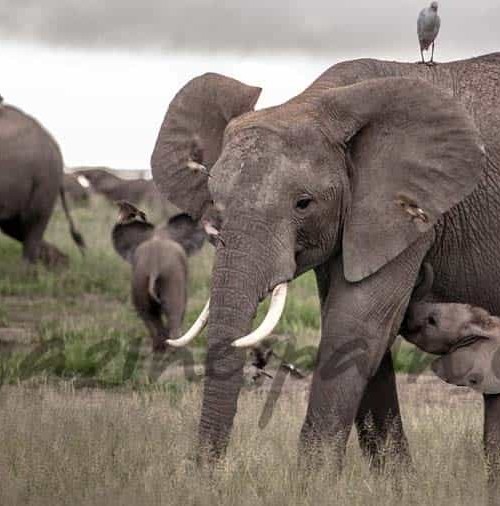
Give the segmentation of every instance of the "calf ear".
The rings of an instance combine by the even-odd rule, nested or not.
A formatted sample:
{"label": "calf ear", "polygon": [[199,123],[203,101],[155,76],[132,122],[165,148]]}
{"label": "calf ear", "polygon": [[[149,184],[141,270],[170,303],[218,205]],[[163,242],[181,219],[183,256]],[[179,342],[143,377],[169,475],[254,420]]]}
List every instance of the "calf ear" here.
{"label": "calf ear", "polygon": [[183,247],[187,255],[190,255],[200,250],[203,245],[206,235],[202,227],[199,222],[194,220],[186,213],[181,213],[169,219],[167,226],[169,236]]}
{"label": "calf ear", "polygon": [[230,120],[253,109],[261,92],[261,88],[248,86],[238,81],[218,74],[210,73],[195,78],[186,84],[174,98],[169,107],[159,133],[151,159],[153,177],[160,190],[170,202],[196,219],[200,219],[203,213],[212,204],[207,182],[210,169],[217,159],[220,153],[225,129]]}
{"label": "calf ear", "polygon": [[112,231],[112,243],[115,250],[122,258],[128,262],[132,262],[133,255],[138,246],[153,236],[154,230],[154,226],[151,224],[138,221],[134,221],[124,225],[116,224]]}

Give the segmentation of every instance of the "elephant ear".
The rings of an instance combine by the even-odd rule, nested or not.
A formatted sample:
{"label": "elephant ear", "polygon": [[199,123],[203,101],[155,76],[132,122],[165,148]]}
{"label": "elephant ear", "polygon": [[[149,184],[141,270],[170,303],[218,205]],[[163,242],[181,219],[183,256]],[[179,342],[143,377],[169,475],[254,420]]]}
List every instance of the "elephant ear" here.
{"label": "elephant ear", "polygon": [[209,73],[193,79],[182,88],[171,102],[160,130],[152,156],[151,163],[154,180],[165,197],[197,221],[211,203],[207,182],[208,177],[207,173],[216,161],[220,153],[225,129],[230,120],[254,109],[262,88],[248,86],[236,80],[217,74]]}
{"label": "elephant ear", "polygon": [[118,224],[113,227],[111,235],[112,243],[115,250],[125,261],[131,263],[133,258],[134,253],[138,246],[153,236],[154,232],[154,227],[150,222],[133,221],[124,225]]}
{"label": "elephant ear", "polygon": [[169,236],[183,247],[187,255],[191,255],[200,250],[203,245],[206,235],[204,230],[200,223],[194,220],[187,213],[181,213],[171,217],[168,221],[167,228]]}
{"label": "elephant ear", "polygon": [[454,98],[421,80],[400,78],[382,78],[330,90],[321,99],[321,116],[326,116],[330,135],[346,147],[351,186],[351,203],[344,226],[343,241],[344,272],[346,279],[352,282],[360,281],[378,270],[396,257],[436,224],[440,217],[472,192],[482,176],[485,154],[478,130],[461,104]]}

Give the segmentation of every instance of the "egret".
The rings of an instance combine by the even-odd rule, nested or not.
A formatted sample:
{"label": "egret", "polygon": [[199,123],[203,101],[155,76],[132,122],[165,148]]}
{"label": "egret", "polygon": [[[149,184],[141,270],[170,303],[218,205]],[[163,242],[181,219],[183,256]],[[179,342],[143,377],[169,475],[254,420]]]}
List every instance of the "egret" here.
{"label": "egret", "polygon": [[419,36],[420,49],[422,60],[420,63],[426,63],[422,52],[429,49],[432,44],[432,49],[431,58],[428,64],[433,64],[435,40],[439,32],[440,26],[440,18],[437,12],[438,10],[438,3],[434,0],[429,7],[422,9],[418,17],[417,26],[418,38]]}

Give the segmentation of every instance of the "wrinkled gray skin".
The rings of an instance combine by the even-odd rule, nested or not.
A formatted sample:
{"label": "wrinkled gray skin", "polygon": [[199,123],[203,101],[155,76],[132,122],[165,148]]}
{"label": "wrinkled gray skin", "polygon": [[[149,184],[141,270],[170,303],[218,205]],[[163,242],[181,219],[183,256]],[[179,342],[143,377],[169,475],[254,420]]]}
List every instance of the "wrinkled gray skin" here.
{"label": "wrinkled gray skin", "polygon": [[405,338],[426,352],[443,355],[432,363],[432,370],[444,381],[460,386],[467,386],[481,393],[492,394],[500,394],[500,318],[492,316],[484,309],[466,304],[418,302],[410,305],[405,316],[406,326]]}
{"label": "wrinkled gray skin", "polygon": [[90,202],[90,191],[79,183],[77,177],[73,174],[64,173],[63,178],[63,185],[65,192],[69,199],[72,204],[78,206],[87,207]]}
{"label": "wrinkled gray skin", "polygon": [[[174,216],[166,225],[156,228],[147,221],[146,215],[128,202],[119,202],[120,216],[112,231],[113,245],[118,254],[132,264],[132,277],[131,290],[134,307],[146,326],[152,339],[154,352],[164,352],[167,348],[165,340],[170,338],[174,339],[179,337],[186,307],[188,274],[187,256],[196,252],[202,247],[204,240],[204,233],[200,226],[185,214]],[[164,315],[168,324],[162,320]]]}
{"label": "wrinkled gray skin", "polygon": [[58,145],[51,135],[34,119],[15,107],[4,105],[0,108],[0,230],[23,244],[22,258],[31,263],[40,260],[49,267],[68,264],[68,257],[53,246],[42,239],[53,210],[59,194],[69,224],[71,236],[82,252],[84,247],[83,238],[76,230],[68,210],[63,184],[63,159]]}
{"label": "wrinkled gray skin", "polygon": [[136,205],[147,203],[151,205],[159,205],[160,199],[159,193],[153,181],[144,179],[123,179],[102,168],[94,168],[90,169],[81,169],[74,172],[75,175],[83,175],[89,180],[92,190],[102,195],[111,202],[115,202],[120,200],[124,200]]}
{"label": "wrinkled gray skin", "polygon": [[[279,282],[288,281],[313,268],[316,274],[321,308],[321,342],[305,420],[300,437],[303,452],[320,460],[325,441],[333,443],[341,465],[347,438],[355,421],[362,449],[376,465],[382,462],[380,449],[389,432],[399,446],[397,453],[404,459],[408,456],[407,441],[402,428],[394,373],[389,348],[395,338],[424,258],[435,270],[434,290],[442,301],[470,302],[500,314],[500,266],[496,257],[500,243],[500,53],[432,67],[367,59],[341,63],[330,68],[302,93],[283,105],[252,112],[261,90],[215,74],[206,74],[188,83],[171,102],[151,159],[154,180],[168,199],[195,218],[209,217],[224,241],[217,248],[212,280],[206,375],[199,432],[200,456],[215,457],[225,453],[241,387],[245,353],[231,346],[232,341],[250,331],[258,304]],[[485,443],[489,456],[496,465],[500,438],[500,398],[486,397]],[[190,160],[205,164],[213,177],[191,170]]]}

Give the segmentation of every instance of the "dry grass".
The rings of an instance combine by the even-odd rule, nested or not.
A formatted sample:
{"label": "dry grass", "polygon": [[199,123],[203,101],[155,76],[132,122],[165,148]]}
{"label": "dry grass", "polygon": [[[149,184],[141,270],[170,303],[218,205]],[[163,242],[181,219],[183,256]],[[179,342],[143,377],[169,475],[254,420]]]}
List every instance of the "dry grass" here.
{"label": "dry grass", "polygon": [[[425,504],[454,505],[477,503],[483,498],[485,476],[481,448],[481,405],[479,400],[421,376],[418,382],[400,375],[400,392],[417,474],[413,477],[371,476],[354,440],[350,444],[345,472],[335,485],[326,469],[317,472],[306,482],[297,471],[297,441],[305,410],[309,380],[298,382],[288,380],[268,426],[262,431],[257,426],[267,395],[268,381],[262,389],[248,387],[242,397],[228,457],[211,475],[193,464],[192,458],[200,401],[200,382],[187,383],[179,366],[170,369],[165,385],[155,385],[146,369],[151,366],[147,333],[129,303],[129,268],[111,249],[109,233],[117,211],[101,201],[88,209],[77,209],[73,214],[89,245],[88,255],[82,259],[68,237],[66,224],[59,210],[50,224],[47,238],[70,254],[71,268],[63,272],[27,269],[19,262],[20,246],[0,235],[0,384],[0,483],[0,505],[88,505],[225,504],[358,505]],[[296,338],[296,348],[309,347],[300,366],[311,367],[319,333],[319,313],[314,277],[310,272],[294,282],[278,332]],[[212,254],[208,246],[190,261],[190,298],[185,327],[193,321],[208,296]],[[51,340],[64,343],[63,360],[31,371],[30,375],[21,366],[34,347]],[[422,363],[407,345],[398,352],[399,370],[421,370]],[[144,339],[138,366],[124,375],[124,364],[132,341]],[[115,354],[105,363],[92,350],[105,340],[117,344]],[[203,360],[204,337],[197,339],[196,362]],[[93,390],[76,390],[80,384],[100,385]]]}
{"label": "dry grass", "polygon": [[[332,482],[326,469],[318,471],[306,482],[297,471],[297,440],[306,405],[304,392],[289,392],[281,397],[269,425],[263,430],[258,429],[258,421],[266,396],[251,390],[243,394],[228,457],[211,475],[193,465],[192,457],[200,400],[200,386],[184,385],[166,392],[136,393],[114,393],[99,391],[76,392],[67,386],[52,387],[47,385],[35,388],[6,387],[0,391],[0,477],[0,505],[122,505],[199,504],[241,505],[270,504],[313,505],[332,504],[345,505],[416,504],[463,505],[478,504],[483,499],[485,477],[480,444],[480,411],[474,402],[461,403],[450,408],[447,402],[450,393],[444,388],[436,400],[443,403],[417,402],[405,406],[404,415],[417,472],[414,476],[372,475],[360,455],[355,440],[351,438],[345,471],[337,484]],[[421,395],[426,396],[424,384]]]}

